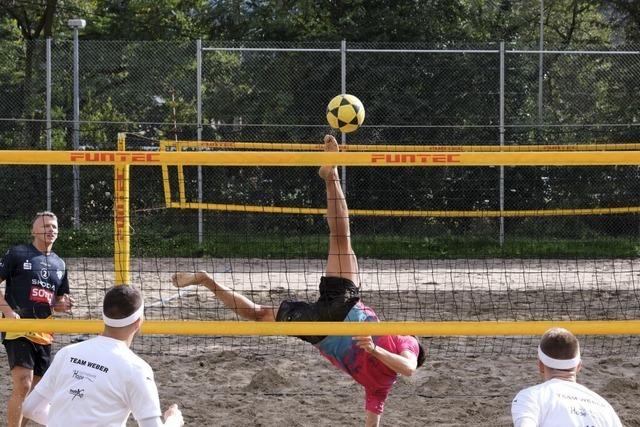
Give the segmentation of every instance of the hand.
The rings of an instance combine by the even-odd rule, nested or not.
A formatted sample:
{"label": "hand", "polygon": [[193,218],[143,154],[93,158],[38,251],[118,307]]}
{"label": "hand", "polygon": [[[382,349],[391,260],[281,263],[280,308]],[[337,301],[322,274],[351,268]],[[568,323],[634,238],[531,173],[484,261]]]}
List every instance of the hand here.
{"label": "hand", "polygon": [[174,286],[180,288],[195,284],[196,274],[188,272],[180,272],[172,275],[172,282]]}
{"label": "hand", "polygon": [[60,312],[70,312],[75,303],[75,299],[68,294],[64,294],[63,296],[57,297],[55,307],[54,305],[54,310]]}
{"label": "hand", "polygon": [[174,286],[180,288],[201,283],[209,277],[208,273],[205,271],[200,271],[196,273],[186,272],[179,272],[172,275],[172,282]]}
{"label": "hand", "polygon": [[175,418],[178,423],[178,425],[183,426],[184,426],[184,422],[183,417],[181,412],[178,408],[177,404],[173,404],[169,406],[169,407],[164,413],[164,418],[165,424],[169,418]]}
{"label": "hand", "polygon": [[8,310],[10,310],[9,313],[5,312],[3,312],[4,316],[4,318],[9,319],[20,319],[20,315],[11,309]]}
{"label": "hand", "polygon": [[372,337],[370,336],[354,336],[353,338],[356,342],[357,347],[361,348],[362,349],[368,353],[372,353],[377,347],[377,346],[374,342]]}

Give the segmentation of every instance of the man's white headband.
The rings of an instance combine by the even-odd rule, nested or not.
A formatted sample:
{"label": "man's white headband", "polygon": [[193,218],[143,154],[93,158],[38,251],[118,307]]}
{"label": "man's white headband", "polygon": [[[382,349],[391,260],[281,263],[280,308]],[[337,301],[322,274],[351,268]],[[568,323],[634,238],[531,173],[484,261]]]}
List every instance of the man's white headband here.
{"label": "man's white headband", "polygon": [[144,310],[144,302],[136,311],[129,316],[121,319],[114,319],[109,317],[103,313],[102,315],[104,323],[108,326],[115,327],[122,327],[127,326],[132,324],[136,321],[143,316]]}
{"label": "man's white headband", "polygon": [[546,366],[553,369],[557,369],[564,370],[571,369],[577,367],[581,360],[580,353],[577,354],[574,358],[570,359],[558,359],[552,358],[546,355],[538,345],[538,357],[541,362]]}

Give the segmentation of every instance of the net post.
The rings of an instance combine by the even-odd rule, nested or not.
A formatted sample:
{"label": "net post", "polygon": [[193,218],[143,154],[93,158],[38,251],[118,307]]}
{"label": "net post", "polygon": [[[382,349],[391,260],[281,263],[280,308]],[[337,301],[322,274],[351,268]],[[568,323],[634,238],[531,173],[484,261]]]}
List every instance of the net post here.
{"label": "net post", "polygon": [[[163,189],[164,193],[165,205],[168,209],[172,207],[171,192],[170,186],[168,165],[164,164],[161,167],[162,175]],[[159,152],[168,151],[168,147],[172,146],[171,145],[171,141],[161,140],[159,144]]]}
{"label": "net post", "polygon": [[[121,285],[130,283],[130,237],[129,233],[130,227],[129,202],[129,170],[130,166],[127,164],[116,164],[114,167],[114,253],[115,285]],[[124,133],[118,133],[118,151],[125,151],[126,147],[126,137]]]}

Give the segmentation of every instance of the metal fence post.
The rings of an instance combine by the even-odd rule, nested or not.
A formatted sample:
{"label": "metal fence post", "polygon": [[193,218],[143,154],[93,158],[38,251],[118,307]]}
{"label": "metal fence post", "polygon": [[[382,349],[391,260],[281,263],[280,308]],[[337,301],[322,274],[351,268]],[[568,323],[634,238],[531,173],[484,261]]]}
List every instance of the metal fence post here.
{"label": "metal fence post", "polygon": [[[500,44],[500,59],[499,84],[500,88],[499,90],[500,94],[499,105],[499,141],[500,147],[504,145],[505,122],[504,113],[505,103],[504,99],[505,95],[505,49],[503,40]],[[504,211],[504,174],[504,166],[500,166],[500,175],[499,190],[500,204],[499,208],[501,212]],[[504,244],[504,216],[500,216],[500,222],[499,241],[501,248]]]}
{"label": "metal fence post", "polygon": [[[72,139],[73,143],[73,150],[79,150],[80,125],[79,120],[80,111],[79,78],[79,52],[78,27],[73,27],[73,135]],[[80,229],[80,171],[78,165],[73,165],[73,225],[75,229]]]}
{"label": "metal fence post", "polygon": [[[196,92],[197,100],[197,139],[199,142],[202,138],[202,100],[201,96],[202,90],[202,40],[198,39],[196,42],[196,49],[197,71],[196,82],[197,88]],[[197,166],[197,177],[198,181],[197,185],[198,189],[198,202],[202,204],[203,196],[203,189],[202,166]],[[203,212],[202,208],[198,208],[198,240],[199,244],[203,244]]]}
{"label": "metal fence post", "polygon": [[[346,40],[342,40],[341,43],[341,91],[343,94],[346,93],[346,55],[347,49],[346,44]],[[346,180],[347,180],[346,167],[342,165],[341,169],[341,173],[342,189],[346,196],[347,191]],[[341,133],[341,142],[344,146],[346,143],[347,137],[345,133]]]}
{"label": "metal fence post", "polygon": [[544,0],[540,0],[540,19],[539,50],[540,48],[539,57],[538,84],[538,124],[539,126],[537,131],[538,139],[537,143],[541,145],[542,141],[541,134],[542,136],[543,112],[543,82],[544,72],[543,74],[544,64],[543,60],[544,52],[543,53],[544,45]]}
{"label": "metal fence post", "polygon": [[[46,40],[46,104],[45,108],[46,112],[46,150],[52,150],[52,119],[51,114],[52,92],[52,75],[51,52],[51,39],[49,36]],[[52,200],[51,165],[46,165],[46,178],[47,210],[52,211]]]}

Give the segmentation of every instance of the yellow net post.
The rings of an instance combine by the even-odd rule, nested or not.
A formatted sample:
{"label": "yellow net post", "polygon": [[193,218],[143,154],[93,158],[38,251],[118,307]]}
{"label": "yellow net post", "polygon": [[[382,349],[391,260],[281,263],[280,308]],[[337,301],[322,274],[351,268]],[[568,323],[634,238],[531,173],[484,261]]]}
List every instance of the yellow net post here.
{"label": "yellow net post", "polygon": [[[114,164],[114,253],[115,285],[130,284],[130,237],[129,233],[130,227],[129,202],[129,172],[130,164]],[[125,133],[118,133],[118,151],[125,151]]]}

